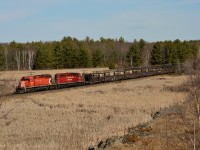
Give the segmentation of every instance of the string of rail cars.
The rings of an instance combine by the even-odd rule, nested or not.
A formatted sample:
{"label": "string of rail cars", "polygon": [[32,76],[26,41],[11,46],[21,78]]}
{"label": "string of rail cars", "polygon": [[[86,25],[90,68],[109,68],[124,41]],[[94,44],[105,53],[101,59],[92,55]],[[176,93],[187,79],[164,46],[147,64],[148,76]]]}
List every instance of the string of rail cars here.
{"label": "string of rail cars", "polygon": [[113,82],[115,81],[131,79],[145,77],[165,74],[174,73],[175,69],[175,65],[159,65],[161,66],[142,67],[138,67],[119,69],[102,71],[98,71],[90,73],[76,73],[72,72],[60,73],[55,74],[53,78],[51,74],[45,74],[26,76],[22,77],[17,87],[16,88],[16,93],[24,93],[37,91],[46,90],[50,90],[63,88],[75,86],[81,86],[99,83],[109,82]]}

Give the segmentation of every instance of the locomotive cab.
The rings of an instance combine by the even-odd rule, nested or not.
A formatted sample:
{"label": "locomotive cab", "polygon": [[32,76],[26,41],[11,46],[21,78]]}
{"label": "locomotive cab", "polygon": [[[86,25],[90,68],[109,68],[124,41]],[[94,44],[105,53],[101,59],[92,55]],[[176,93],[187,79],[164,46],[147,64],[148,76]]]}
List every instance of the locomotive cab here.
{"label": "locomotive cab", "polygon": [[22,77],[19,83],[18,88],[24,88],[34,86],[34,77],[32,76],[24,76],[26,77]]}

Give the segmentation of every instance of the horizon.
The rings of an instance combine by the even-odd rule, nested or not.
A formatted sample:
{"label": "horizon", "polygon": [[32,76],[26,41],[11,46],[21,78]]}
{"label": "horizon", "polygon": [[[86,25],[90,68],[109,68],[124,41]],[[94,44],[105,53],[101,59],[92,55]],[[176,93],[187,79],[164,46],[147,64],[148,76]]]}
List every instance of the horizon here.
{"label": "horizon", "polygon": [[[9,44],[13,42],[19,43],[22,44],[33,43],[31,42],[35,43],[39,42],[44,43],[59,42],[61,42],[64,37],[71,37],[72,39],[74,38],[78,40],[79,41],[83,41],[86,39],[78,39],[75,37],[67,36],[65,36],[59,40],[44,41],[40,40],[36,41],[18,41],[14,40],[6,42],[1,42],[0,40],[0,44]],[[124,41],[126,43],[133,43],[135,40],[138,41],[142,39],[143,40],[147,43],[151,43],[162,42],[170,41],[173,42],[177,40],[180,40],[182,42],[187,41],[185,42],[194,41],[200,41],[200,39],[184,40],[179,39],[169,40],[164,40],[152,41],[148,41],[142,38],[140,39],[135,39],[131,41],[127,41],[125,38]],[[100,41],[101,36],[99,39],[93,39],[90,37],[89,36],[90,40],[94,40],[92,41],[96,42]],[[102,37],[107,40],[108,39],[115,40],[119,40],[119,38],[106,38]]]}

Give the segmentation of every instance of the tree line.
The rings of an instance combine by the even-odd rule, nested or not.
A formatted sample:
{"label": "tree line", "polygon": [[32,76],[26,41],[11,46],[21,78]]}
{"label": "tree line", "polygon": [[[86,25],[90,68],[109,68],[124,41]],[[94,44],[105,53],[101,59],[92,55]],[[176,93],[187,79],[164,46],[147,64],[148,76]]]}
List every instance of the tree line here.
{"label": "tree line", "polygon": [[172,41],[160,41],[153,43],[146,42],[142,39],[131,42],[126,42],[122,36],[118,39],[107,39],[103,38],[103,37],[96,41],[88,37],[83,40],[79,40],[75,38],[69,37],[63,37],[62,41],[44,42],[18,43],[14,41],[7,43],[0,43],[0,70],[22,70],[45,69],[51,69],[74,68],[101,67],[108,67],[112,69],[115,68],[135,66],[135,67],[142,66],[156,65],[167,64],[173,64],[182,63],[189,59],[194,59],[198,54],[200,45],[200,41],[182,41],[178,40]]}

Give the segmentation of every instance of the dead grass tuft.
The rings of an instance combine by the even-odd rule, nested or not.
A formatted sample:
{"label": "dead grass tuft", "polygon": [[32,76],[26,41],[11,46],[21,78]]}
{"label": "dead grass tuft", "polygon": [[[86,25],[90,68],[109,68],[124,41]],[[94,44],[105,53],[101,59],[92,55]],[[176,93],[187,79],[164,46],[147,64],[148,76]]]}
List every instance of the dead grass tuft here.
{"label": "dead grass tuft", "polygon": [[190,92],[190,86],[189,88],[188,84],[185,83],[177,86],[164,86],[164,88],[160,91],[168,92],[166,91],[171,92],[183,92],[187,93]]}
{"label": "dead grass tuft", "polygon": [[144,127],[139,129],[140,132],[148,132],[152,131],[152,127],[151,126],[149,127]]}
{"label": "dead grass tuft", "polygon": [[153,140],[152,138],[146,138],[142,140],[142,145],[147,146],[151,144]]}
{"label": "dead grass tuft", "polygon": [[137,135],[132,134],[134,135],[129,135],[127,138],[126,143],[133,143],[140,140],[140,137]]}

